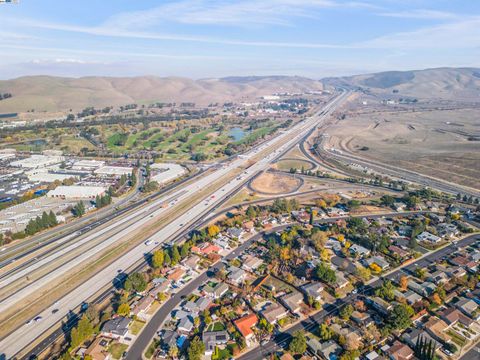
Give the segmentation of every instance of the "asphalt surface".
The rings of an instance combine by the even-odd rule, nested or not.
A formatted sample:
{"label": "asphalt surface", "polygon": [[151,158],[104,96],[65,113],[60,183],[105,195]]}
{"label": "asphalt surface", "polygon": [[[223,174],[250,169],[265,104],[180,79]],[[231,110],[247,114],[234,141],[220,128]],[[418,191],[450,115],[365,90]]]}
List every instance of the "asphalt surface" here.
{"label": "asphalt surface", "polygon": [[[238,358],[238,360],[259,360],[267,357],[271,354],[283,348],[287,347],[292,336],[295,332],[300,330],[307,331],[311,331],[324,322],[328,315],[337,313],[339,309],[347,303],[351,303],[357,298],[358,294],[351,294],[343,298],[336,301],[331,309],[323,310],[291,327],[288,330],[277,335],[270,341],[264,345],[251,350],[249,352]],[[387,276],[387,278],[394,278],[406,271],[411,273],[418,267],[425,267],[437,261],[443,257],[452,253],[459,247],[465,247],[480,240],[480,235],[476,234],[465,238],[438,251],[430,254],[412,264],[398,269]],[[369,284],[363,292],[368,292],[369,290],[379,286],[383,280],[381,278]],[[464,359],[467,360],[478,360],[478,357]],[[479,354],[470,354],[474,356]]]}
{"label": "asphalt surface", "polygon": [[[113,281],[119,272],[129,268],[142,259],[146,253],[151,251],[161,244],[171,242],[183,229],[185,225],[193,223],[211,213],[212,209],[219,202],[265,168],[301,140],[314,127],[334,110],[340,100],[344,100],[347,93],[342,93],[315,115],[297,124],[293,128],[283,131],[277,136],[242,155],[211,173],[193,183],[182,188],[184,194],[179,196],[178,202],[189,199],[192,195],[206,188],[215,181],[237,169],[243,169],[243,173],[213,193],[207,198],[191,206],[186,212],[179,214],[177,218],[165,226],[143,244],[134,248],[108,265],[62,298],[57,307],[58,311],[53,313],[51,307],[38,314],[43,320],[30,325],[25,324],[0,341],[0,347],[8,357],[12,357],[62,319],[85,300],[93,296]],[[56,270],[17,292],[0,303],[0,312],[25,298],[81,263],[82,259],[87,259],[106,247],[116,242],[118,238],[126,236],[132,231],[127,229],[122,233],[115,235]],[[149,213],[147,209],[142,209],[145,219],[140,220],[133,225],[136,229],[140,228],[153,217],[160,215],[165,209],[160,209]],[[249,159],[254,158],[259,153],[268,149],[270,153],[252,164]],[[112,222],[111,227],[117,226]]]}

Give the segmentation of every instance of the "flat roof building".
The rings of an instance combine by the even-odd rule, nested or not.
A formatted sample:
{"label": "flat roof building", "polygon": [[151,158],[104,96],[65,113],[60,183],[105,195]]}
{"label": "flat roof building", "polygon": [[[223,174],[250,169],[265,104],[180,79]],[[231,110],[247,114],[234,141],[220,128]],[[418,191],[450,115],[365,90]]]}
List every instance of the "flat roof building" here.
{"label": "flat roof building", "polygon": [[96,186],[85,186],[74,185],[70,186],[59,186],[55,189],[48,192],[47,195],[49,197],[67,199],[87,199],[94,200],[98,196],[102,196],[106,193],[107,189],[106,187]]}

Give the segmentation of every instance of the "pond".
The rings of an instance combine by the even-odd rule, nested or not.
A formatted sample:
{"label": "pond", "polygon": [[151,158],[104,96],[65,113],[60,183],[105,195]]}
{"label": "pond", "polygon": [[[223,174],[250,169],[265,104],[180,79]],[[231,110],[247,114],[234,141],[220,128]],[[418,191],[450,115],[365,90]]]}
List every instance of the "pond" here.
{"label": "pond", "polygon": [[234,127],[229,130],[229,136],[233,138],[235,140],[233,141],[238,141],[242,140],[247,133],[247,132],[243,130],[244,129],[238,127]]}

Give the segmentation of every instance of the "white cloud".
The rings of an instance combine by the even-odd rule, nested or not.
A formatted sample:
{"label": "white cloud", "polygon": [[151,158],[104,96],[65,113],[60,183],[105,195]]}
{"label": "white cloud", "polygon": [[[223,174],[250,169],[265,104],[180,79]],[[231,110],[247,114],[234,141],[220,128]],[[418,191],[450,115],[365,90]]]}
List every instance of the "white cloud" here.
{"label": "white cloud", "polygon": [[406,19],[412,19],[435,20],[448,20],[459,19],[461,16],[453,13],[433,10],[423,9],[415,9],[410,11],[390,12],[385,12],[377,13],[376,15],[387,17],[401,18]]}
{"label": "white cloud", "polygon": [[357,44],[356,46],[360,48],[393,49],[442,49],[447,50],[452,49],[475,48],[480,47],[480,17],[470,17],[460,21],[456,21],[434,26],[422,28],[417,30],[390,34]]}

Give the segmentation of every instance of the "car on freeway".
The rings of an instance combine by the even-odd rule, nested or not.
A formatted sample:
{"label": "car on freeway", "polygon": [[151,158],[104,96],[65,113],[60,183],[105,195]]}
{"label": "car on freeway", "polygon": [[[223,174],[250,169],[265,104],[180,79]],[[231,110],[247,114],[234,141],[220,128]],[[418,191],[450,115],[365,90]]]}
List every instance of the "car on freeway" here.
{"label": "car on freeway", "polygon": [[32,324],[33,323],[33,319],[29,319],[31,320],[28,320],[25,324],[28,326]]}
{"label": "car on freeway", "polygon": [[147,240],[145,243],[146,246],[148,246],[152,244],[152,240]]}
{"label": "car on freeway", "polygon": [[36,322],[38,322],[42,320],[42,316],[36,316],[33,320]]}
{"label": "car on freeway", "polygon": [[52,314],[54,314],[58,312],[60,310],[56,308],[52,310]]}

